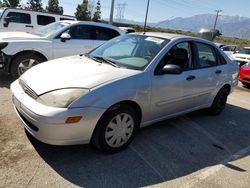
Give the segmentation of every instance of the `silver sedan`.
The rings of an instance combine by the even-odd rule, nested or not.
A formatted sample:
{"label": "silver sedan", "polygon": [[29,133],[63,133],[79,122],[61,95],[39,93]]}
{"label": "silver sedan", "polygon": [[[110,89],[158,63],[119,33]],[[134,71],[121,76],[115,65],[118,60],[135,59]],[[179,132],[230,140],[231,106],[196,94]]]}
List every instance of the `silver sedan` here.
{"label": "silver sedan", "polygon": [[11,85],[15,110],[28,132],[41,141],[49,144],[62,145],[83,144],[92,142],[96,147],[106,152],[117,152],[126,148],[133,139],[138,128],[175,116],[207,107],[208,112],[215,115],[221,113],[225,106],[229,94],[237,84],[238,66],[233,62],[217,47],[212,43],[202,39],[184,36],[160,33],[148,33],[140,34],[136,33],[115,38],[87,54],[59,59],[39,64],[29,70]]}

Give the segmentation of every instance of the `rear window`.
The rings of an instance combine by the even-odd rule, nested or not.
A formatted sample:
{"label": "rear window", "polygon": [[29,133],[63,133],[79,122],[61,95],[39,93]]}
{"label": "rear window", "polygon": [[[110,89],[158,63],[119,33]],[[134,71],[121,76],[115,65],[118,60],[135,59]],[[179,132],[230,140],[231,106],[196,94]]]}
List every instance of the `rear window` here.
{"label": "rear window", "polygon": [[10,22],[17,23],[31,24],[31,18],[30,14],[25,13],[13,12],[9,12],[7,15],[8,18],[9,16]]}
{"label": "rear window", "polygon": [[37,15],[37,24],[40,25],[47,25],[56,21],[55,18],[56,17],[49,16]]}

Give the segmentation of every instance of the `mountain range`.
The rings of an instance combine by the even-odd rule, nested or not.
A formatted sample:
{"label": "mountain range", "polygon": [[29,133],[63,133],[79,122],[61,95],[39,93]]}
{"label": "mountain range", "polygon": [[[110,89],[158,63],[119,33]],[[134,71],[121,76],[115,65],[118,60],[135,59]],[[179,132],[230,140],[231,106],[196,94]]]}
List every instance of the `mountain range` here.
{"label": "mountain range", "polygon": [[[171,19],[165,20],[158,23],[148,23],[149,26],[157,27],[162,28],[180,30],[185,31],[189,31],[197,33],[203,28],[208,29],[212,29],[214,25],[215,19],[215,15],[213,14],[199,14],[201,15],[196,15],[191,17],[181,18],[183,17],[178,17]],[[246,17],[236,16],[230,16],[224,15],[218,17],[217,26],[216,24],[216,29],[219,29],[223,36],[234,37],[241,38],[250,39],[250,18]],[[137,22],[129,20],[122,20],[123,23],[142,25],[145,24],[142,22]]]}

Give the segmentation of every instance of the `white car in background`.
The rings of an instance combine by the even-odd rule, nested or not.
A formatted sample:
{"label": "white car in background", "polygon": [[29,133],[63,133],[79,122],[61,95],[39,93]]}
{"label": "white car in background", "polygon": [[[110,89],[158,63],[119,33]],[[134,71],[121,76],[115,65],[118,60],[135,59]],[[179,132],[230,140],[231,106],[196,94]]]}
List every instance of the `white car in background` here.
{"label": "white car in background", "polygon": [[241,66],[249,62],[250,62],[250,47],[246,47],[242,48],[236,53],[232,55],[233,60],[234,60]]}
{"label": "white car in background", "polygon": [[23,32],[3,32],[0,36],[0,68],[11,74],[14,78],[18,78],[22,74],[30,68],[35,65],[45,61],[68,56],[86,53],[99,46],[109,40],[120,35],[125,34],[125,31],[123,31],[117,27],[111,25],[93,22],[67,21],[61,21],[59,22],[55,22],[40,28],[31,33]]}

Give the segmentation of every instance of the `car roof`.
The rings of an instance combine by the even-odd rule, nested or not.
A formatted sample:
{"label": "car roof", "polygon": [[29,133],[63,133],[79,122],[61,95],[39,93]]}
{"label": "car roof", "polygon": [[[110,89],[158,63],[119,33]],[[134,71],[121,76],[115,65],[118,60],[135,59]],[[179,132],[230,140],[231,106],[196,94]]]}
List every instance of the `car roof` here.
{"label": "car roof", "polygon": [[162,38],[171,40],[171,39],[179,37],[188,37],[188,36],[176,34],[169,33],[157,32],[137,32],[133,34],[135,34],[144,35],[149,36]]}
{"label": "car roof", "polygon": [[109,24],[97,22],[89,21],[85,21],[69,20],[64,20],[59,22],[63,23],[76,24],[85,24],[89,25],[100,26],[110,28],[120,32],[121,34],[124,33],[125,33],[125,31],[115,26]]}

